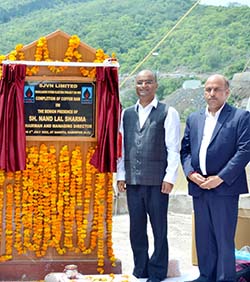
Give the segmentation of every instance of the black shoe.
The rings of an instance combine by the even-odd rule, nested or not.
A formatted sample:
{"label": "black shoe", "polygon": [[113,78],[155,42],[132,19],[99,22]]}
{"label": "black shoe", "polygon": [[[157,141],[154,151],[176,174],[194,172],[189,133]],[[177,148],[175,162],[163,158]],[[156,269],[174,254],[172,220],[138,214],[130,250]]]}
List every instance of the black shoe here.
{"label": "black shoe", "polygon": [[133,274],[133,276],[134,276],[138,279],[143,279],[148,278],[148,276],[140,275],[142,276],[136,275],[138,274]]}
{"label": "black shoe", "polygon": [[144,274],[138,275],[137,273],[133,272],[133,276],[134,276],[139,279],[142,278],[143,279],[148,278],[148,275],[143,273]]}
{"label": "black shoe", "polygon": [[161,280],[157,278],[153,277],[149,277],[146,281],[147,282],[160,282]]}

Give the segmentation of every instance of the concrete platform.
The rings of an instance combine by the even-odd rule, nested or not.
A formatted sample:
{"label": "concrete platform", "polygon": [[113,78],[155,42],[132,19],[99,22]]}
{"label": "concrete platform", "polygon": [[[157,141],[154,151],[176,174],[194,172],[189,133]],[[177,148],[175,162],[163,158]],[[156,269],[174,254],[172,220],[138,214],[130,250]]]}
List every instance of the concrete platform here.
{"label": "concrete platform", "polygon": [[[178,271],[178,277],[168,277],[167,281],[180,281],[191,280],[197,278],[198,274],[198,268],[192,265],[192,218],[191,214],[180,214],[169,212],[168,220],[169,222],[168,229],[169,251],[169,257],[170,261],[172,260],[177,261],[178,265],[174,272],[177,273]],[[127,213],[122,215],[117,215],[113,217],[113,242],[114,252],[117,258],[121,260],[122,270],[122,274],[132,274],[133,268],[133,257],[130,245],[129,238],[129,217]],[[149,244],[149,252],[152,252],[153,243],[153,239],[152,232],[150,226],[148,226]],[[173,269],[171,270],[172,274],[173,274]],[[145,279],[139,279],[143,281]]]}
{"label": "concrete platform", "polygon": [[[199,274],[198,267],[193,265],[192,264],[192,197],[182,194],[172,194],[170,198],[168,218],[168,230],[169,252],[169,260],[178,260],[178,269],[180,273],[177,277],[170,277],[166,278],[167,282],[175,281],[182,282],[188,280],[192,280],[197,278]],[[122,194],[117,200],[117,213],[113,217],[113,245],[115,254],[118,259],[121,260],[122,270],[122,274],[132,274],[133,268],[133,257],[129,240],[129,217],[127,212],[126,199],[126,194]],[[250,209],[250,194],[240,196],[240,208]],[[153,238],[151,229],[149,224],[148,228],[149,242],[149,249],[152,253]],[[146,279],[139,279],[143,282]]]}

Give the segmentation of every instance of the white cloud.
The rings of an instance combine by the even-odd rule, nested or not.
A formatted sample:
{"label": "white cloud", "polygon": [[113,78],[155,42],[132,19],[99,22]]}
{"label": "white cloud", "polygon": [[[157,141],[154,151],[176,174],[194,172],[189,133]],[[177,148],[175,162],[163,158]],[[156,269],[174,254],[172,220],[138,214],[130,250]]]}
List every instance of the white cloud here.
{"label": "white cloud", "polygon": [[226,6],[231,3],[238,3],[244,5],[246,5],[250,7],[250,0],[203,0],[199,3],[201,4],[212,5],[220,6],[218,5],[225,6]]}

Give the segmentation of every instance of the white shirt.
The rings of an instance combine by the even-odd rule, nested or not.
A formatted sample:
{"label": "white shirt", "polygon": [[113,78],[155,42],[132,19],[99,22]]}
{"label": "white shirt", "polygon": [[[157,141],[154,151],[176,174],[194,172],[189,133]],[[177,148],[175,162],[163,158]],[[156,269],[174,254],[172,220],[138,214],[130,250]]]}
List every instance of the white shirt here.
{"label": "white shirt", "polygon": [[[172,107],[169,107],[167,116],[164,123],[165,135],[165,144],[168,152],[167,159],[168,164],[166,169],[166,173],[163,180],[164,181],[174,184],[176,181],[179,162],[180,158],[179,154],[180,136],[180,121],[178,112]],[[151,111],[153,107],[157,108],[158,101],[155,97],[150,104],[143,108],[139,101],[135,104],[135,108],[138,108],[138,114],[139,118],[140,128],[143,126]],[[120,180],[125,180],[124,155],[124,142],[122,142],[122,158],[118,159],[117,166],[117,172],[116,177],[117,181]],[[120,132],[123,136],[124,129],[123,128],[123,120],[124,110],[123,110],[121,118]]]}
{"label": "white shirt", "polygon": [[207,149],[209,145],[212,135],[218,119],[219,115],[221,111],[224,106],[223,106],[214,114],[216,115],[212,115],[208,110],[208,107],[206,107],[206,111],[205,114],[206,116],[205,123],[202,140],[200,149],[199,154],[199,158],[200,168],[202,172],[203,176],[207,174],[206,165],[206,161]]}

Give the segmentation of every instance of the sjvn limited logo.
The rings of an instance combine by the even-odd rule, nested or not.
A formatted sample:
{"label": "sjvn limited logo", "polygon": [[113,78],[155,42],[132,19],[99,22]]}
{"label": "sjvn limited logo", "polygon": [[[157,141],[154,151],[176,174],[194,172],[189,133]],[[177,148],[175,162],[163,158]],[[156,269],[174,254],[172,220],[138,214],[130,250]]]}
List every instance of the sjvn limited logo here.
{"label": "sjvn limited logo", "polygon": [[24,103],[35,103],[35,88],[36,87],[32,86],[28,85],[30,86],[25,86],[24,89]]}

